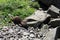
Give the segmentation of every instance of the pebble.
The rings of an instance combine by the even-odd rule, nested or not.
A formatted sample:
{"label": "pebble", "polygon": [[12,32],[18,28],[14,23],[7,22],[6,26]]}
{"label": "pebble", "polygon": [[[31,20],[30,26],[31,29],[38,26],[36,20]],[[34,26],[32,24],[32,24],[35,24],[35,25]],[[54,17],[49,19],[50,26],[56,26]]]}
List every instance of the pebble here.
{"label": "pebble", "polygon": [[34,34],[30,34],[30,37],[33,38],[36,36]]}
{"label": "pebble", "polygon": [[[37,31],[38,30],[34,31],[35,29],[31,27],[27,30],[25,28],[16,25],[16,26],[13,26],[11,27],[9,26],[9,27],[6,27],[4,26],[4,28],[2,28],[2,30],[0,30],[0,40],[4,39],[3,40],[40,40],[40,36],[42,36],[40,34],[37,33],[41,31]],[[7,29],[9,29],[7,30]],[[10,28],[9,28],[10,27]],[[37,36],[37,37],[36,37]]]}
{"label": "pebble", "polygon": [[36,38],[33,40],[41,40],[37,38]]}

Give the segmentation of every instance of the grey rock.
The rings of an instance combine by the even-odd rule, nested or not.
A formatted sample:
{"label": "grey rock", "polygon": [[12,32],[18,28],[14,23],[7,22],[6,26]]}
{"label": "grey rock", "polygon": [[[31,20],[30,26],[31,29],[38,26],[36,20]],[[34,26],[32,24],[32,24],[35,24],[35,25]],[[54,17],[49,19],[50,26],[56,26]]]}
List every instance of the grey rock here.
{"label": "grey rock", "polygon": [[56,31],[55,40],[60,40],[60,26],[58,27],[57,27]]}
{"label": "grey rock", "polygon": [[[43,22],[46,18],[50,16],[50,15],[46,13],[42,10],[40,11],[41,10],[36,10],[32,15],[24,19],[26,20],[33,19],[31,20],[36,20],[36,22],[40,21],[41,22]],[[31,22],[31,24],[36,23],[34,22],[35,21]],[[28,25],[30,22],[27,22]]]}
{"label": "grey rock", "polygon": [[53,5],[52,4],[49,8],[47,13],[51,15],[51,18],[58,18],[60,9],[59,9]]}
{"label": "grey rock", "polygon": [[49,25],[52,25],[50,27],[54,28],[58,26],[60,26],[60,18],[56,18],[52,20],[49,22]]}
{"label": "grey rock", "polygon": [[32,38],[35,38],[35,35],[34,34],[30,34],[31,39]]}
{"label": "grey rock", "polygon": [[48,32],[46,33],[44,38],[42,39],[45,40],[55,40],[56,30],[58,28],[53,28]]}

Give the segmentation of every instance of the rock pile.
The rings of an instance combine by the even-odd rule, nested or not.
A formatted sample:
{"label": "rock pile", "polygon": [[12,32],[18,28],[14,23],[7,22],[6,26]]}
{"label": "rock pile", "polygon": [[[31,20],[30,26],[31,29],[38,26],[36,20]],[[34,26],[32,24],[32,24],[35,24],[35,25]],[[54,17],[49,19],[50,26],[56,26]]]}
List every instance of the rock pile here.
{"label": "rock pile", "polygon": [[42,40],[44,36],[43,37],[42,32],[40,32],[40,29],[36,28],[35,30],[33,27],[29,27],[28,30],[24,28],[20,27],[16,25],[17,26],[14,26],[10,27],[12,26],[8,27],[4,26],[0,31],[0,40]]}

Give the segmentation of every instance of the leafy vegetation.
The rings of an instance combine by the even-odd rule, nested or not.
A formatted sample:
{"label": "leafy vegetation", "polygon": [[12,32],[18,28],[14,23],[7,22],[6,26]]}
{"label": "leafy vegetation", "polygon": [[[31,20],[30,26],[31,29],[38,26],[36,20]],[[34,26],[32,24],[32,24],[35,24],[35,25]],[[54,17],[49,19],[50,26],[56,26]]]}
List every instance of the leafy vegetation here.
{"label": "leafy vegetation", "polygon": [[0,25],[8,25],[8,23],[11,19],[11,16],[19,16],[23,19],[28,16],[32,14],[35,10],[35,8],[39,8],[40,7],[38,3],[36,2],[34,2],[30,0],[0,0]]}

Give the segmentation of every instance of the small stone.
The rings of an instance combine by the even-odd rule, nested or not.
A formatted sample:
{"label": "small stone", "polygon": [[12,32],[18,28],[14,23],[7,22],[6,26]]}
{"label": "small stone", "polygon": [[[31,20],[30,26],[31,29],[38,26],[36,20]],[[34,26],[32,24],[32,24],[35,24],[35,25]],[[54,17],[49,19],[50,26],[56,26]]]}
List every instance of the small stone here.
{"label": "small stone", "polygon": [[20,40],[22,39],[17,39]]}
{"label": "small stone", "polygon": [[4,26],[2,30],[4,31],[4,32],[9,30],[7,26]]}
{"label": "small stone", "polygon": [[32,38],[36,36],[34,34],[30,34],[30,38],[31,36]]}
{"label": "small stone", "polygon": [[41,39],[35,38],[33,39],[35,40],[39,40]]}
{"label": "small stone", "polygon": [[14,38],[10,38],[10,40],[14,40]]}
{"label": "small stone", "polygon": [[29,40],[26,38],[21,38],[21,40]]}
{"label": "small stone", "polygon": [[7,33],[3,32],[2,35],[5,35]]}
{"label": "small stone", "polygon": [[33,32],[33,30],[29,31],[32,32]]}
{"label": "small stone", "polygon": [[9,29],[9,33],[15,32],[13,30],[13,29]]}
{"label": "small stone", "polygon": [[23,35],[29,35],[29,33],[25,32],[23,32]]}

